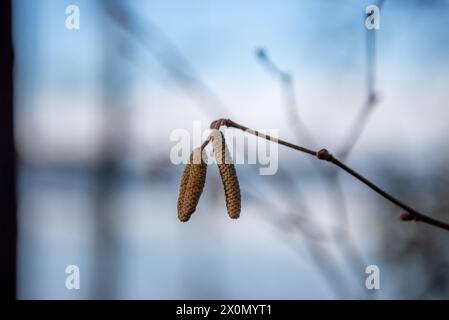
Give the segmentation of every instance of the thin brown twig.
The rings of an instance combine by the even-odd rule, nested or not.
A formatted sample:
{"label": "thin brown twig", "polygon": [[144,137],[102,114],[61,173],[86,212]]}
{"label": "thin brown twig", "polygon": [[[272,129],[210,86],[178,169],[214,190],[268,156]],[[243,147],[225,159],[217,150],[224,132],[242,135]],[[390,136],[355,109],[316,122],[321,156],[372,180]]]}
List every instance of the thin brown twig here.
{"label": "thin brown twig", "polygon": [[317,151],[285,141],[281,139],[275,138],[239,124],[229,119],[221,119],[214,121],[211,125],[211,127],[218,128],[224,126],[238,129],[262,138],[285,146],[298,151],[314,156],[320,160],[327,161],[335,165],[366,185],[374,191],[397,206],[407,211],[399,217],[404,221],[409,221],[413,220],[422,222],[449,231],[449,224],[445,222],[432,218],[422,213],[396,198],[366,178],[362,175],[339,160],[332,155],[328,150],[324,149]]}

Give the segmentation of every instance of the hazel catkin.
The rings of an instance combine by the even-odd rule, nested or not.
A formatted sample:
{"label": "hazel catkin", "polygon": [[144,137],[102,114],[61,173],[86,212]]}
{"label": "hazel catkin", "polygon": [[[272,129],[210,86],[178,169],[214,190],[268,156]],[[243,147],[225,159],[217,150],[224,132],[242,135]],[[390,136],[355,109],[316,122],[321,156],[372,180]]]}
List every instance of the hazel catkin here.
{"label": "hazel catkin", "polygon": [[204,187],[206,178],[207,168],[207,154],[200,148],[198,148],[193,150],[190,156],[189,161],[186,165],[181,180],[178,202],[178,217],[180,221],[184,222],[188,221],[196,209],[198,203]]}

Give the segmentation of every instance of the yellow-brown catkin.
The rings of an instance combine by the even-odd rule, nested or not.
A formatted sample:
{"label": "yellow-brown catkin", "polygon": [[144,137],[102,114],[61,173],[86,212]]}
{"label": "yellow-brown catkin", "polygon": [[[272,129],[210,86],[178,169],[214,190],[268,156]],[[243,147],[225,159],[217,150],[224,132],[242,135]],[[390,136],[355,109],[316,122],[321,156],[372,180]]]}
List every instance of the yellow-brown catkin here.
{"label": "yellow-brown catkin", "polygon": [[219,130],[213,130],[211,134],[213,149],[223,184],[225,193],[226,204],[228,215],[233,219],[239,218],[241,209],[241,197],[239,183],[234,165],[225,141],[224,135]]}
{"label": "yellow-brown catkin", "polygon": [[181,182],[178,200],[178,217],[180,221],[184,222],[188,221],[196,209],[198,203],[204,187],[206,178],[207,168],[207,157],[205,153],[201,148],[194,149],[190,156],[189,161],[184,170]]}

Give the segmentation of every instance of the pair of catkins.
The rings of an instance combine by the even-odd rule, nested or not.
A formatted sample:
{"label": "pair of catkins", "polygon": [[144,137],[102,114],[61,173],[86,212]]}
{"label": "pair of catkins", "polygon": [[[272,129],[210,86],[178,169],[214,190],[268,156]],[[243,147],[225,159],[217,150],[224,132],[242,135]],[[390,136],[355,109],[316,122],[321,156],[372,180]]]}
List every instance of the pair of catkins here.
{"label": "pair of catkins", "polygon": [[[181,222],[185,222],[189,220],[191,216],[195,211],[204,188],[206,177],[208,160],[203,146],[193,150],[182,175],[178,201],[178,217]],[[235,168],[224,138],[223,133],[218,130],[214,129],[209,136],[209,141],[211,141],[214,154],[218,167],[222,182],[224,187],[227,211],[230,218],[235,219],[239,218],[241,207],[241,197],[239,184]]]}

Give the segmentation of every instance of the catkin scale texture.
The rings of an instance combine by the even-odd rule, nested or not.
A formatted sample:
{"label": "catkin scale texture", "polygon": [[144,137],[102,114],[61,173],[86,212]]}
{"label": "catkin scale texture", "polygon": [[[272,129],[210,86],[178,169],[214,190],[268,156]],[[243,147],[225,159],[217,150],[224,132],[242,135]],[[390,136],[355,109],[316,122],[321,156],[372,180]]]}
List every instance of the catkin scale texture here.
{"label": "catkin scale texture", "polygon": [[213,130],[211,134],[211,139],[214,153],[217,163],[222,182],[224,187],[227,211],[229,216],[233,219],[239,218],[241,209],[241,197],[239,183],[234,165],[225,141],[224,135],[219,130]]}
{"label": "catkin scale texture", "polygon": [[189,161],[184,170],[181,182],[178,200],[178,217],[180,221],[184,222],[188,221],[196,209],[198,203],[204,187],[206,178],[207,168],[207,157],[205,153],[201,148],[194,149],[190,156]]}

